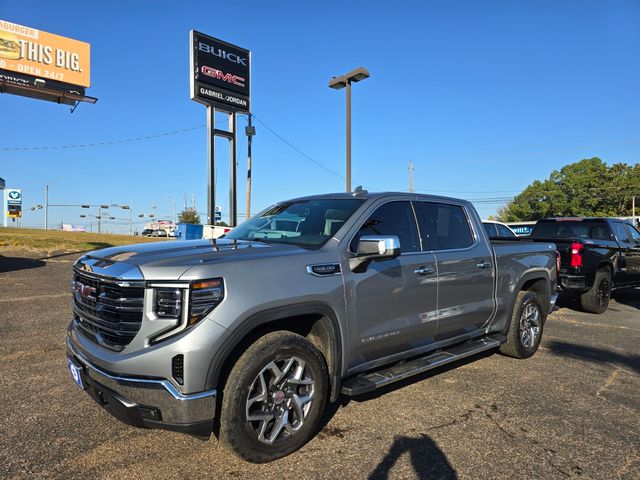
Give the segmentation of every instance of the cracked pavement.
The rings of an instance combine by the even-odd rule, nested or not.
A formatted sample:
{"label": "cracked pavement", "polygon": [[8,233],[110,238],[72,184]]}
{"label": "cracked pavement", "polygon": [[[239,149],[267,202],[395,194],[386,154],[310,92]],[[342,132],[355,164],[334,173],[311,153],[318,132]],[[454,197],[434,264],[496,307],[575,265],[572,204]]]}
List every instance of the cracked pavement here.
{"label": "cracked pavement", "polygon": [[214,438],[206,442],[172,432],[138,429],[119,423],[76,387],[67,372],[64,342],[70,311],[70,270],[74,255],[40,260],[18,251],[1,253],[0,260],[0,454],[0,478],[291,478],[415,478],[522,479],[541,478],[640,479],[640,289],[616,292],[609,311],[602,315],[585,314],[566,301],[551,315],[545,327],[541,349],[532,359],[521,361],[490,353],[404,381],[367,397],[343,398],[327,412],[323,429],[299,452],[271,464],[253,465],[241,461],[221,448]]}

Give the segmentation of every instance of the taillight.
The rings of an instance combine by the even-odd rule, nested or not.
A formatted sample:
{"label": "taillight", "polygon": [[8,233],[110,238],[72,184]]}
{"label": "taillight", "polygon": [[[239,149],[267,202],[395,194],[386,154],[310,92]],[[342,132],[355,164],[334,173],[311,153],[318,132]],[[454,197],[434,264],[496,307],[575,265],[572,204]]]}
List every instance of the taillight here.
{"label": "taillight", "polygon": [[584,248],[584,244],[575,242],[571,244],[571,252],[570,267],[581,267],[583,264],[582,251]]}
{"label": "taillight", "polygon": [[556,251],[556,268],[558,273],[560,272],[561,266],[561,256],[559,251],[557,249]]}

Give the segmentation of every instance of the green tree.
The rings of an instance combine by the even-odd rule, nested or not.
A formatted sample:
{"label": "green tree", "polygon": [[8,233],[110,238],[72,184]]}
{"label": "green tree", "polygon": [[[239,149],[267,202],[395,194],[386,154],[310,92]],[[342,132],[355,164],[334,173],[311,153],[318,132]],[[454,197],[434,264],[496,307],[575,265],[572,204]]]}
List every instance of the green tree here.
{"label": "green tree", "polygon": [[191,208],[187,208],[180,213],[178,217],[178,223],[197,224],[201,223],[200,217],[195,209]]}
{"label": "green tree", "polygon": [[628,216],[631,212],[631,204],[633,195],[640,196],[640,163],[632,167],[623,163],[614,164],[610,167],[599,158],[595,157],[569,164],[551,173],[548,179],[541,181],[537,180],[527,187],[503,208],[498,211],[498,218],[502,221],[525,221],[557,216]]}

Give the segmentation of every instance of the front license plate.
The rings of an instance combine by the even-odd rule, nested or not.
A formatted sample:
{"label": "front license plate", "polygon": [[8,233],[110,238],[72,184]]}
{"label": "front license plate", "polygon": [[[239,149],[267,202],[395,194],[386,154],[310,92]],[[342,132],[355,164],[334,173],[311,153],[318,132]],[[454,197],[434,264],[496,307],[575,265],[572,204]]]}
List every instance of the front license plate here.
{"label": "front license plate", "polygon": [[84,385],[82,379],[81,372],[81,368],[74,363],[71,359],[68,359],[68,366],[72,377],[75,382],[80,388],[84,389]]}

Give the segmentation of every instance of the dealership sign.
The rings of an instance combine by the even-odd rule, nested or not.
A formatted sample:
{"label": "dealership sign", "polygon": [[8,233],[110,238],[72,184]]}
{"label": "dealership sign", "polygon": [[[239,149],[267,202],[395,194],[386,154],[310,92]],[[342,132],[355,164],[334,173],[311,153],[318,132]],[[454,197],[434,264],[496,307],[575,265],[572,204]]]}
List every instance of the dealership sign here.
{"label": "dealership sign", "polygon": [[220,108],[246,112],[250,111],[250,78],[251,56],[250,51],[193,30],[190,33],[191,70],[191,99],[206,104],[217,104]]}
{"label": "dealership sign", "polygon": [[90,87],[90,45],[84,42],[64,37],[39,30],[0,20],[0,69],[33,76],[47,80],[51,80],[84,87]]}

